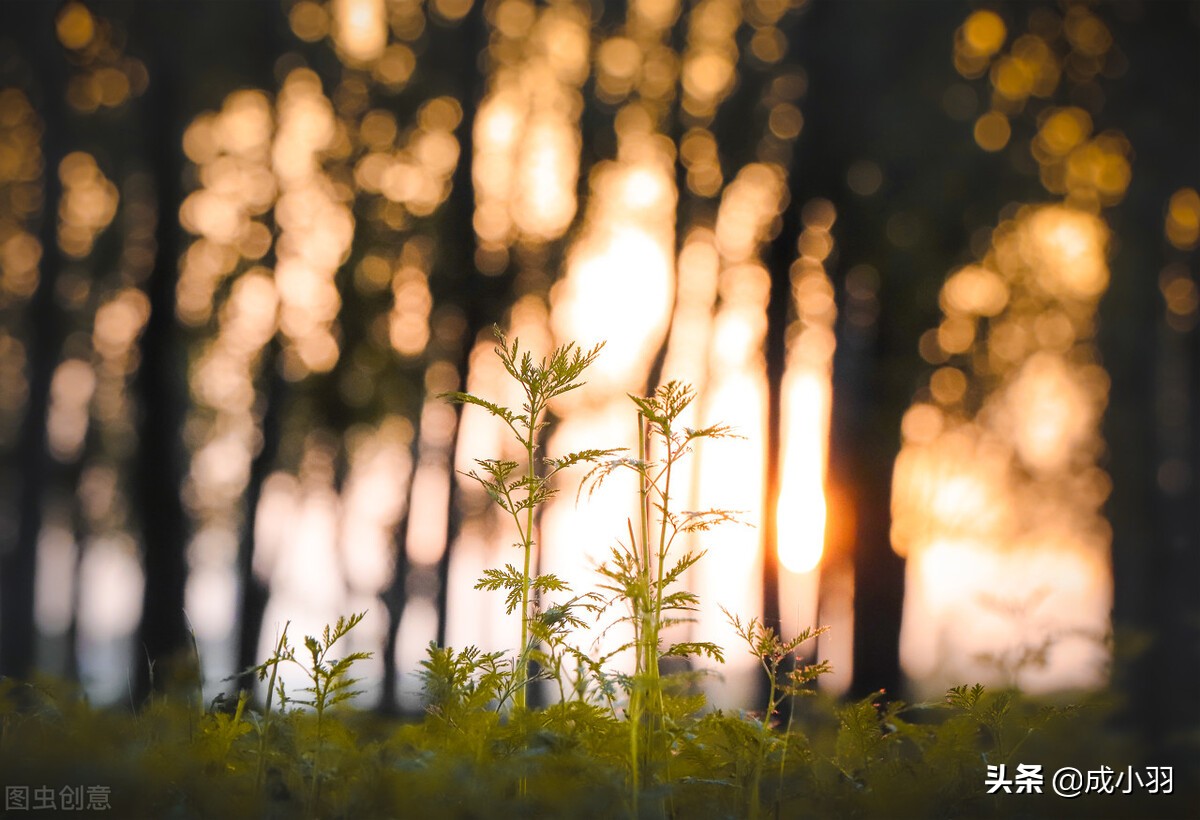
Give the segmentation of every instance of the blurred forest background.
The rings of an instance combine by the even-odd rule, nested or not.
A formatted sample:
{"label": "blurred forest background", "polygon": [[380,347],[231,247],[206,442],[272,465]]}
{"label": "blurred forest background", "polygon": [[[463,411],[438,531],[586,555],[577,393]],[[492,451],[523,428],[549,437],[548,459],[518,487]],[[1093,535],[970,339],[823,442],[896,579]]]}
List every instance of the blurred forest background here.
{"label": "blurred forest background", "polygon": [[[429,640],[512,649],[496,598],[470,589],[483,568],[513,560],[488,499],[454,472],[507,446],[489,421],[436,398],[455,388],[512,400],[492,353],[494,324],[542,354],[558,343],[608,341],[586,387],[557,403],[548,448],[635,446],[629,399],[672,377],[697,385],[696,419],[732,423],[747,438],[696,452],[683,502],[743,509],[753,526],[717,533],[689,583],[706,605],[692,631],[733,646],[715,604],[785,625],[832,624],[817,652],[834,661],[833,692],[922,692],[979,679],[1043,690],[1115,683],[1132,698],[1128,716],[1156,742],[1199,717],[1193,682],[1200,676],[1200,347],[1197,248],[1200,238],[1200,7],[1198,2],[988,3],[801,0],[341,0],[114,2],[4,2],[0,33],[0,674],[77,677],[97,701],[137,699],[197,640],[207,691],[265,655],[283,621],[311,632],[340,613],[369,609],[355,648],[375,651],[366,703],[391,711],[417,709],[415,670]],[[620,484],[576,506],[571,482],[543,519],[540,564],[588,590],[592,563],[624,530],[630,495]],[[715,701],[744,704],[755,669],[734,651]]]}

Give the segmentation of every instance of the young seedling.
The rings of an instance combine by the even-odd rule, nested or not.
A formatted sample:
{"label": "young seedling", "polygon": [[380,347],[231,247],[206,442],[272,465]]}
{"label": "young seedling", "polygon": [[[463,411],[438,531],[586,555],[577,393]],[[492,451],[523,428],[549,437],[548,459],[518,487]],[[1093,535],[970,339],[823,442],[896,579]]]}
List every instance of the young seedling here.
{"label": "young seedling", "polygon": [[671,590],[688,570],[702,558],[705,552],[687,552],[671,564],[671,552],[679,536],[706,531],[719,524],[737,519],[730,510],[676,511],[672,494],[672,478],[678,462],[690,452],[696,439],[737,438],[725,424],[696,429],[680,425],[680,416],[696,396],[691,387],[675,380],[659,387],[651,397],[630,397],[637,409],[638,457],[607,458],[584,478],[591,494],[619,468],[634,471],[638,484],[637,525],[627,520],[628,543],[620,542],[612,550],[611,560],[599,569],[607,581],[600,586],[610,594],[607,605],[625,602],[629,613],[617,620],[632,626],[633,639],[616,651],[635,650],[635,673],[629,684],[630,762],[634,812],[648,750],[639,749],[642,733],[652,740],[662,727],[664,706],[659,664],[662,657],[706,656],[723,663],[723,650],[713,643],[684,641],[662,648],[662,631],[672,625],[692,620],[690,614],[698,609],[699,597],[687,590]]}
{"label": "young seedling", "polygon": [[[289,645],[286,625],[272,657],[256,668],[260,681],[264,680],[269,672],[272,684],[276,686],[281,710],[290,702],[312,708],[316,716],[316,729],[312,761],[312,776],[309,795],[309,814],[315,814],[320,796],[321,767],[320,762],[326,711],[336,705],[357,696],[361,691],[351,689],[360,679],[350,677],[349,673],[353,663],[372,657],[371,652],[353,652],[336,661],[329,658],[330,652],[336,643],[362,621],[366,613],[362,612],[346,617],[340,617],[332,628],[326,625],[320,637],[306,636],[303,644],[310,657],[305,662],[296,658],[296,646]],[[300,667],[310,684],[301,689],[309,697],[289,698],[282,679],[277,678],[277,667],[284,662]],[[268,692],[267,715],[270,711],[270,692]],[[260,742],[260,780],[262,762]]]}
{"label": "young seedling", "polygon": [[[284,626],[281,634],[277,640],[275,650],[271,657],[262,664],[248,670],[256,674],[260,683],[268,678],[263,716],[255,722],[258,732],[258,750],[255,783],[256,789],[261,787],[263,778],[266,752],[267,736],[270,728],[272,709],[272,700],[275,693],[279,663],[284,659],[287,646],[287,631],[290,626],[290,620]],[[284,691],[280,685],[281,699]],[[281,703],[281,708],[285,707],[287,703]]]}
{"label": "young seedling", "polygon": [[[827,660],[809,665],[797,663],[781,678],[780,671],[788,659],[795,661],[794,654],[798,647],[826,632],[828,627],[808,628],[789,640],[783,640],[773,628],[765,626],[755,617],[745,623],[722,607],[722,611],[740,638],[747,644],[750,654],[758,659],[768,678],[769,689],[766,710],[759,726],[760,742],[749,797],[748,813],[751,818],[761,817],[761,801],[760,788],[768,748],[773,742],[772,721],[784,699],[814,693],[808,685],[822,675],[832,671]],[[776,804],[780,802],[787,747],[787,739],[791,732],[794,709],[791,709],[784,734],[777,785]]]}
{"label": "young seedling", "polygon": [[[532,557],[538,538],[536,530],[539,509],[557,493],[552,483],[556,475],[574,465],[611,456],[619,450],[584,450],[556,458],[541,458],[540,434],[547,424],[545,417],[550,400],[582,385],[580,377],[600,353],[603,343],[586,352],[571,343],[557,348],[549,357],[536,362],[530,352],[521,350],[517,338],[509,343],[499,328],[494,329],[499,342],[495,350],[506,371],[521,387],[525,400],[519,412],[467,392],[445,393],[443,397],[455,402],[474,405],[505,423],[525,454],[524,463],[500,459],[476,459],[477,468],[462,474],[477,482],[514,523],[522,556],[521,570],[510,563],[499,569],[486,569],[475,589],[506,592],[506,614],[519,610],[520,640],[512,668],[514,709],[526,708],[530,661],[538,660],[538,644],[560,633],[544,629],[550,610],[542,611],[538,597],[553,592],[570,592],[567,584],[553,574],[531,575]],[[572,606],[587,602],[579,596],[563,609],[568,616]]]}

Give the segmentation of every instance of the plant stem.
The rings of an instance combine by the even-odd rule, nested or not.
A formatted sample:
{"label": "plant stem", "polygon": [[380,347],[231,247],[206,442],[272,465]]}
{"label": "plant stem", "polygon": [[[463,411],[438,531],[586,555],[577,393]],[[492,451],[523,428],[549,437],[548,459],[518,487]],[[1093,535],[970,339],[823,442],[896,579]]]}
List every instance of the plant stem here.
{"label": "plant stem", "polygon": [[[524,555],[521,606],[521,632],[516,671],[516,691],[514,697],[514,708],[520,710],[526,708],[526,694],[529,630],[529,601],[531,558],[533,538],[534,512],[532,503],[526,507],[526,520],[522,540]],[[527,456],[527,475],[529,486],[527,492],[532,493],[535,476],[534,448],[535,444],[537,409],[536,405],[531,399],[527,435],[524,442]]]}
{"label": "plant stem", "polygon": [[[649,578],[650,572],[649,529],[649,487],[646,462],[648,456],[646,424],[644,414],[638,413],[638,436],[639,458],[643,471],[639,481],[639,519],[641,538],[641,565],[640,570],[645,596],[643,604],[643,618],[648,613],[651,599]],[[644,634],[645,644],[643,648],[645,658],[644,671],[649,674],[653,659],[650,647],[652,624],[648,621]]]}
{"label": "plant stem", "polygon": [[669,517],[670,492],[672,465],[675,456],[671,450],[671,431],[669,426],[662,429],[664,444],[666,449],[664,469],[664,483],[661,491],[660,530],[657,560],[657,582],[655,588],[655,594],[653,624],[653,638],[651,645],[653,660],[652,680],[660,717],[665,710],[662,697],[657,655],[662,618],[662,606],[664,569],[668,545],[667,532]]}
{"label": "plant stem", "polygon": [[649,527],[648,513],[649,491],[646,462],[647,457],[646,424],[644,413],[639,412],[637,417],[638,461],[641,466],[638,483],[638,503],[640,550],[635,547],[635,553],[638,557],[639,595],[636,604],[639,611],[635,626],[640,634],[634,636],[638,646],[635,663],[635,675],[630,698],[631,764],[632,780],[632,807],[634,818],[638,816],[639,785],[642,763],[639,747],[639,735],[643,718],[646,682],[643,676],[649,676],[656,667],[652,642],[656,637],[653,629],[650,586]]}
{"label": "plant stem", "polygon": [[789,698],[789,712],[787,725],[783,735],[783,748],[781,753],[775,803],[775,810],[777,817],[780,810],[782,801],[782,789],[784,777],[786,760],[789,746],[788,741],[791,736],[795,714],[795,703],[796,697],[793,693]]}
{"label": "plant stem", "polygon": [[637,684],[635,679],[634,687],[631,692],[629,721],[630,729],[631,792],[631,816],[636,819],[639,813],[640,768],[639,753],[639,726],[641,721],[640,698],[637,692]]}
{"label": "plant stem", "polygon": [[259,738],[258,760],[255,783],[256,787],[260,787],[262,782],[264,761],[266,746],[266,737],[270,724],[271,709],[277,674],[278,663],[286,641],[287,630],[290,625],[290,620],[285,625],[277,643],[267,690],[262,727]]}
{"label": "plant stem", "polygon": [[761,803],[760,790],[762,773],[765,763],[767,745],[770,738],[770,721],[776,706],[776,700],[778,663],[771,663],[763,657],[762,664],[767,673],[769,681],[769,692],[767,706],[762,722],[758,756],[755,764],[752,787],[750,794],[750,805],[749,815],[756,820],[761,816]]}
{"label": "plant stem", "polygon": [[314,696],[317,701],[316,711],[317,723],[316,737],[313,754],[312,777],[309,799],[311,817],[316,818],[318,813],[319,783],[319,776],[320,768],[319,761],[321,746],[323,723],[323,709],[321,703],[321,695]]}

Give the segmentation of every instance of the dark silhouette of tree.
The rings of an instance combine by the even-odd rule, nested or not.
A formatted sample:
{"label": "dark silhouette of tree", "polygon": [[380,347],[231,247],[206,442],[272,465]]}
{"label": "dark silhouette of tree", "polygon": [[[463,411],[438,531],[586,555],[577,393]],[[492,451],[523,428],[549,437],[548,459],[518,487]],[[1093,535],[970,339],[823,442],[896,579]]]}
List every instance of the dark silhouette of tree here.
{"label": "dark silhouette of tree", "polygon": [[[509,295],[509,283],[498,277],[490,283],[475,270],[476,241],[473,223],[475,200],[473,169],[475,113],[484,95],[484,76],[477,63],[452,56],[461,47],[460,54],[479,55],[487,43],[487,28],[482,4],[475,4],[467,16],[456,26],[436,29],[430,32],[434,52],[440,56],[433,63],[433,70],[447,78],[452,87],[446,90],[461,102],[463,115],[457,131],[460,148],[459,159],[452,177],[452,190],[441,214],[443,236],[454,236],[456,241],[439,243],[437,263],[429,284],[436,303],[458,311],[465,321],[461,335],[457,339],[441,341],[441,354],[451,360],[464,383],[469,369],[469,358],[477,338],[501,320]],[[459,426],[456,422],[453,439],[447,450],[447,468],[451,474],[446,546],[438,565],[439,583],[437,597],[438,626],[437,641],[444,644],[447,619],[448,591],[446,587],[450,554],[462,524],[458,481],[453,471]],[[461,407],[455,407],[457,418],[461,422]]]}
{"label": "dark silhouette of tree", "polygon": [[182,67],[177,60],[178,41],[161,33],[186,27],[198,8],[189,2],[148,8],[130,20],[134,34],[149,50],[150,85],[144,103],[144,117],[154,137],[146,143],[147,162],[154,170],[157,213],[155,263],[146,285],[150,313],[141,341],[141,363],[134,382],[138,403],[140,437],[136,471],[136,483],[145,577],[142,613],[136,636],[135,660],[146,659],[137,665],[136,691],[140,696],[149,693],[152,682],[162,686],[167,676],[155,676],[152,666],[170,659],[188,645],[188,630],[184,608],[188,523],[180,493],[186,471],[186,457],[182,436],[187,399],[185,350],[175,313],[175,294],[183,239],[177,212],[183,197],[184,158],[180,148],[185,122],[181,101]]}
{"label": "dark silhouette of tree", "polygon": [[261,425],[262,447],[252,460],[244,502],[244,522],[239,540],[237,566],[240,591],[236,641],[236,668],[241,671],[236,679],[237,687],[251,691],[254,683],[253,674],[247,671],[258,663],[258,645],[269,594],[268,588],[257,576],[253,568],[257,515],[264,484],[278,458],[282,433],[283,411],[288,385],[276,366],[280,343],[272,339],[262,353],[263,397],[264,410]]}
{"label": "dark silhouette of tree", "polygon": [[0,554],[0,675],[26,676],[32,671],[35,655],[34,589],[37,549],[43,521],[43,506],[50,467],[47,446],[47,421],[51,381],[62,344],[65,322],[55,297],[61,263],[57,235],[57,209],[62,187],[56,172],[65,150],[63,143],[65,118],[63,92],[66,71],[61,48],[54,35],[55,5],[24,3],[11,5],[3,14],[12,24],[10,31],[33,32],[29,52],[24,55],[36,68],[30,90],[43,127],[42,151],[44,164],[41,221],[38,236],[43,251],[37,287],[27,307],[27,352],[28,396],[16,454],[20,485],[15,543],[4,545]]}
{"label": "dark silhouette of tree", "polygon": [[[1104,425],[1113,488],[1106,511],[1113,530],[1115,677],[1130,696],[1123,710],[1123,720],[1140,732],[1148,746],[1169,755],[1176,765],[1186,760],[1178,739],[1200,723],[1200,708],[1194,695],[1194,683],[1200,673],[1200,610],[1196,603],[1195,584],[1200,575],[1200,470],[1200,391],[1200,332],[1194,327],[1184,334],[1164,326],[1164,302],[1157,289],[1160,270],[1173,260],[1185,264],[1195,281],[1196,250],[1186,254],[1170,248],[1163,238],[1163,219],[1168,198],[1185,183],[1195,186],[1200,170],[1200,57],[1194,47],[1199,21],[1184,3],[1144,5],[1140,17],[1121,29],[1120,41],[1131,70],[1106,84],[1109,116],[1129,137],[1139,157],[1171,157],[1170,162],[1136,162],[1127,199],[1113,211],[1112,286],[1101,305],[1099,342],[1113,384]],[[1160,469],[1170,461],[1183,464],[1191,479],[1178,488],[1160,478]],[[1170,67],[1170,79],[1151,69],[1165,53],[1178,53],[1182,59]]]}

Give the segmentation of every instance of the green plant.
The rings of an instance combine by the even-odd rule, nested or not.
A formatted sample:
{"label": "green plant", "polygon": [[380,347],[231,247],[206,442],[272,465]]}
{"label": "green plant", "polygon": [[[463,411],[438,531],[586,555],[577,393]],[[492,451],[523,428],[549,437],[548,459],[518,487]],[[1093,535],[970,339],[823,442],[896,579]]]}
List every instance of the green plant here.
{"label": "green plant", "polygon": [[531,558],[539,537],[536,532],[538,510],[558,492],[552,482],[560,472],[580,462],[593,462],[618,451],[614,450],[584,450],[556,458],[540,458],[541,446],[540,435],[548,423],[545,418],[549,401],[582,385],[579,378],[600,353],[602,343],[585,352],[572,343],[556,348],[549,357],[536,360],[529,351],[522,351],[516,338],[510,344],[499,328],[494,329],[499,342],[495,351],[504,367],[521,388],[526,398],[520,412],[467,392],[444,393],[443,397],[455,402],[475,405],[506,424],[525,454],[524,464],[505,459],[476,459],[477,468],[463,474],[478,483],[513,522],[519,537],[516,546],[522,550],[522,569],[507,563],[502,569],[487,568],[475,589],[506,592],[506,614],[519,611],[520,637],[517,654],[511,666],[512,685],[499,690],[505,696],[511,692],[515,709],[525,709],[530,662],[538,660],[539,644],[563,636],[562,628],[551,628],[560,622],[572,623],[572,609],[586,600],[584,595],[556,607],[543,608],[538,598],[552,592],[570,592],[567,584],[551,573],[531,575]]}
{"label": "green plant", "polygon": [[[247,690],[241,690],[233,707],[232,714],[225,710],[228,705],[223,692],[214,699],[208,712],[202,715],[203,720],[200,742],[208,745],[210,755],[216,763],[227,768],[229,756],[235,742],[243,735],[251,731],[251,725],[243,719],[251,695]],[[260,760],[264,750],[260,746]]]}
{"label": "green plant", "polygon": [[974,722],[979,729],[988,735],[992,748],[988,763],[1008,763],[1013,759],[1016,752],[1038,731],[1049,723],[1075,711],[1075,706],[1046,706],[1029,715],[1020,715],[1015,709],[1015,690],[992,691],[985,688],[982,684],[977,683],[972,686],[962,685],[951,688],[946,695],[946,704],[955,709],[960,710],[964,719]]}
{"label": "green plant", "polygon": [[679,536],[701,532],[737,518],[730,510],[677,511],[673,506],[672,479],[679,461],[690,452],[695,440],[736,437],[725,424],[693,429],[680,424],[680,417],[696,396],[691,387],[674,380],[658,388],[651,397],[630,396],[637,409],[638,457],[605,458],[585,478],[580,490],[586,485],[592,493],[615,471],[626,468],[636,474],[638,486],[637,528],[627,519],[628,543],[619,541],[600,571],[606,580],[600,587],[608,593],[607,606],[623,603],[628,613],[616,619],[632,626],[633,639],[615,651],[634,650],[636,672],[627,682],[629,705],[631,793],[635,805],[650,751],[641,738],[653,743],[661,734],[665,709],[660,669],[661,658],[702,655],[723,663],[723,649],[710,642],[683,641],[662,647],[662,630],[690,620],[699,603],[697,595],[685,589],[673,589],[687,571],[702,558],[705,552],[686,552],[671,565],[671,552]]}
{"label": "green plant", "polygon": [[[761,781],[768,751],[771,747],[780,747],[780,754],[775,805],[780,803],[787,753],[787,740],[792,730],[794,707],[788,711],[788,723],[781,740],[774,735],[772,721],[784,699],[814,694],[809,685],[821,675],[832,671],[828,661],[820,661],[814,664],[803,664],[796,661],[795,652],[800,646],[828,631],[828,627],[806,628],[801,633],[786,641],[771,627],[767,627],[754,617],[744,624],[738,616],[721,608],[737,634],[748,646],[750,654],[758,659],[768,678],[768,696],[762,720],[756,725],[759,730],[758,752],[749,793],[748,813],[751,818],[761,817]],[[781,669],[789,661],[792,665],[781,678]]]}
{"label": "green plant", "polygon": [[255,782],[256,788],[262,785],[267,742],[271,724],[272,702],[276,688],[278,665],[284,656],[284,651],[287,646],[287,631],[290,626],[290,621],[285,624],[281,633],[277,639],[274,652],[270,659],[249,671],[256,673],[261,683],[269,676],[266,689],[263,715],[255,721],[258,735],[258,749]]}
{"label": "green plant", "polygon": [[[314,813],[320,797],[321,767],[321,755],[327,710],[362,693],[352,688],[360,679],[350,677],[349,672],[354,663],[372,657],[371,652],[354,652],[336,660],[328,658],[332,647],[362,621],[366,613],[362,612],[346,617],[341,615],[333,627],[326,625],[320,637],[305,636],[303,644],[310,657],[304,661],[296,658],[296,647],[289,643],[286,624],[281,634],[274,653],[267,661],[255,668],[261,682],[270,674],[271,683],[278,695],[281,710],[291,703],[312,708],[316,717],[315,737],[312,748],[312,769],[309,796],[309,813]],[[277,678],[278,666],[283,663],[289,663],[301,669],[310,684],[301,689],[308,697],[289,697],[282,679]],[[270,692],[268,692],[266,714],[270,714]],[[265,729],[261,736],[265,738]]]}
{"label": "green plant", "polygon": [[484,710],[493,702],[497,709],[511,693],[512,676],[505,674],[500,663],[502,652],[483,653],[474,645],[457,652],[448,647],[440,647],[434,642],[430,642],[426,659],[420,662],[422,669],[420,675],[429,713],[454,727],[465,716]]}
{"label": "green plant", "polygon": [[[91,783],[106,785],[113,817],[229,818],[233,820],[314,816],[331,819],[352,817],[493,818],[553,817],[604,820],[617,816],[628,793],[628,724],[604,706],[575,699],[502,715],[493,708],[483,673],[455,676],[479,664],[455,651],[442,668],[443,694],[457,704],[453,722],[436,709],[420,721],[395,722],[383,715],[347,710],[327,713],[321,800],[311,804],[311,741],[316,718],[312,710],[293,709],[275,721],[267,739],[268,771],[260,783],[254,762],[259,755],[248,702],[216,701],[193,734],[194,708],[186,691],[171,689],[133,715],[119,706],[106,710],[87,703],[76,689],[54,681],[0,679],[0,781],[3,790]],[[670,761],[669,775],[646,784],[640,796],[643,814],[712,820],[748,817],[749,791],[757,770],[763,773],[763,817],[967,817],[996,820],[1013,816],[1065,820],[1098,817],[1193,817],[1198,788],[1194,752],[1180,747],[1172,794],[1153,793],[1135,782],[1132,794],[1094,793],[1064,801],[1045,783],[1044,794],[988,794],[987,765],[1007,762],[1010,775],[1018,763],[1041,765],[1047,777],[1062,765],[1090,771],[1106,766],[1146,777],[1143,765],[1156,750],[1140,748],[1133,734],[1113,721],[1112,704],[1090,695],[1086,707],[1075,711],[1018,693],[959,687],[937,703],[907,705],[873,696],[843,704],[819,693],[798,703],[792,729],[735,711],[699,710],[702,697],[672,695],[669,677],[663,679],[671,747],[654,751]],[[765,768],[760,764],[764,736],[769,736]],[[771,783],[777,764],[785,772],[781,783]],[[765,798],[774,790],[774,808]]]}

